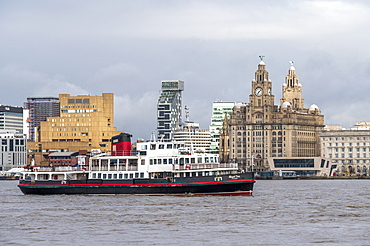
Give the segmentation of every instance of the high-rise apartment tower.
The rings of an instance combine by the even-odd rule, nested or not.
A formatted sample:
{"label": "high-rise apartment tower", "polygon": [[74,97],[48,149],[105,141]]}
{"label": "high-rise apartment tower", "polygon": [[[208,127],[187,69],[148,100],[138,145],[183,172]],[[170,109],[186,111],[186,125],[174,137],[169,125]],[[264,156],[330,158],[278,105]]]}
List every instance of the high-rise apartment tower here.
{"label": "high-rise apartment tower", "polygon": [[24,122],[23,113],[24,109],[21,107],[14,106],[2,105],[0,103],[0,129],[3,130],[14,130],[18,133],[23,133],[23,126]]}
{"label": "high-rise apartment tower", "polygon": [[157,107],[157,130],[158,138],[167,141],[172,141],[174,132],[177,129],[182,121],[182,97],[181,93],[184,89],[184,82],[179,80],[165,80],[161,82],[161,94],[158,100]]}
{"label": "high-rise apartment tower", "polygon": [[40,122],[46,121],[47,117],[59,117],[60,113],[59,108],[59,97],[28,97],[26,102],[24,103],[24,107],[29,110],[28,126],[29,130],[29,141],[35,141],[36,137],[36,131],[35,133],[36,128],[40,126]]}

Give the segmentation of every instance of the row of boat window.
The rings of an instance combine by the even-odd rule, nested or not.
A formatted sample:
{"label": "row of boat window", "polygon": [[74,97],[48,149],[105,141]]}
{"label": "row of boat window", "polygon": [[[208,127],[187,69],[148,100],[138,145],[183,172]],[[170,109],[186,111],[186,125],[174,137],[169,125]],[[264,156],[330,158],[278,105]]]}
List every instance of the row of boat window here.
{"label": "row of boat window", "polygon": [[[92,179],[127,179],[140,178],[144,178],[144,173],[142,172],[136,172],[134,173],[127,173],[123,174],[121,173],[119,174],[115,173],[111,174],[103,173],[92,173]],[[197,177],[205,176],[209,176],[226,174],[230,174],[230,171],[223,171],[219,172],[215,171],[207,171],[203,172],[191,172],[177,173],[173,176],[178,177],[194,177],[199,176]],[[164,173],[159,173],[152,177],[159,178],[164,178]]]}
{"label": "row of boat window", "polygon": [[[176,149],[183,148],[186,146],[183,144],[150,144],[150,150],[156,150],[157,148],[160,149]],[[142,145],[141,148],[141,150],[147,150],[148,146],[149,145]]]}
{"label": "row of boat window", "polygon": [[95,179],[127,179],[140,178],[144,178],[144,173],[142,172],[137,172],[133,173],[129,173],[121,174],[123,173],[118,174],[116,173],[112,174],[100,173],[92,173],[92,178]]}
{"label": "row of boat window", "polygon": [[231,174],[231,172],[229,171],[206,171],[204,172],[189,172],[177,173],[173,176],[176,177],[196,177],[209,176],[220,175]]}
{"label": "row of boat window", "polygon": [[163,164],[191,164],[200,163],[198,164],[205,163],[211,163],[218,162],[218,158],[216,157],[205,157],[203,162],[202,157],[198,157],[196,163],[196,158],[184,158],[176,159],[178,158],[160,159],[150,159],[150,165]]}
{"label": "row of boat window", "polygon": [[[197,159],[195,158],[178,158],[150,159],[149,162],[150,165],[165,164],[193,164],[198,163],[196,164],[209,163],[217,163],[218,161],[218,157],[198,157]],[[111,159],[110,161],[110,165],[117,165],[117,164],[125,166],[128,161],[125,159]],[[129,165],[134,166],[136,166],[138,160],[134,159],[135,160],[129,160]],[[93,166],[98,166],[99,164],[99,160],[92,160]],[[102,160],[101,162],[101,166],[108,165],[108,160]],[[145,164],[145,159],[142,159],[140,163],[143,165]]]}
{"label": "row of boat window", "polygon": [[[119,164],[120,166],[122,165],[126,165],[128,162],[130,166],[137,166],[138,162],[138,160],[136,159],[128,159],[130,160],[124,159],[110,159],[109,161],[110,165],[115,165]],[[98,166],[99,164],[99,159],[93,159],[92,162],[93,165]],[[101,161],[101,165],[108,165],[108,159],[102,159]],[[141,161],[142,166],[143,164],[144,166],[145,161],[143,158]]]}

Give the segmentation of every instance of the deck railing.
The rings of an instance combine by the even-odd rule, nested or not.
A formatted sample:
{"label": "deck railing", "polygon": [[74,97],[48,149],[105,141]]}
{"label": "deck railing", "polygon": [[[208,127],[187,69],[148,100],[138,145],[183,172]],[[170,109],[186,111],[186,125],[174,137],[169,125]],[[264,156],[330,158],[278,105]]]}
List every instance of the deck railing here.
{"label": "deck railing", "polygon": [[238,168],[238,164],[236,163],[205,163],[201,164],[175,164],[174,167],[175,170],[190,170],[188,169],[195,170],[205,169],[224,168]]}
{"label": "deck railing", "polygon": [[80,166],[80,165],[75,167],[73,166],[37,166],[25,168],[25,171],[36,172],[54,172],[52,171],[58,172],[77,171],[85,171],[89,170],[89,166],[85,165],[86,166]]}

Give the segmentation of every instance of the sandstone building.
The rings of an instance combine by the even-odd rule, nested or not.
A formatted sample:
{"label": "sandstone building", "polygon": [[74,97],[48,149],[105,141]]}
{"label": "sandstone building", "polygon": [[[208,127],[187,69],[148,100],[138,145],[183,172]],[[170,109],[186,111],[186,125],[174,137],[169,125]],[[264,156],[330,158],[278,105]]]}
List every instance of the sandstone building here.
{"label": "sandstone building", "polygon": [[113,136],[120,134],[114,126],[114,93],[103,93],[102,96],[93,96],[85,95],[71,96],[68,94],[59,94],[60,110],[60,117],[47,117],[46,121],[40,122],[40,126],[37,130],[37,135],[36,142],[28,142],[29,157],[35,161],[35,164],[48,164],[47,156],[51,152],[57,151],[62,152],[72,152],[82,150],[100,149],[102,151],[110,151],[110,141]]}
{"label": "sandstone building", "polygon": [[239,104],[234,107],[229,119],[226,116],[220,135],[220,158],[224,161],[234,161],[240,164],[242,169],[260,171],[265,171],[269,170],[268,157],[316,157],[320,156],[319,134],[324,129],[324,118],[319,109],[315,104],[308,108],[304,108],[304,100],[302,97],[302,87],[292,62],[282,88],[282,97],[279,105],[274,105],[275,97],[272,93],[272,82],[269,78],[269,75],[262,57],[255,75],[251,83],[251,93],[249,96],[249,103],[245,104]]}

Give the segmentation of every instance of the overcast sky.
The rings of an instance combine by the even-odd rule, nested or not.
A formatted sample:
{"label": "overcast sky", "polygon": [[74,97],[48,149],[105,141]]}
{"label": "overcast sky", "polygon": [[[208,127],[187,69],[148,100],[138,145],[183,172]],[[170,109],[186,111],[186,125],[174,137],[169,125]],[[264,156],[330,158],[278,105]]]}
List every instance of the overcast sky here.
{"label": "overcast sky", "polygon": [[152,130],[156,130],[156,105],[160,92],[161,80],[182,80],[186,83],[183,95],[183,106],[187,105],[190,110],[190,120],[199,122],[202,129],[209,129],[213,100],[247,102],[251,91],[251,83],[259,61],[258,55],[264,55],[266,66],[273,84],[276,105],[282,96],[282,87],[292,59],[303,88],[305,108],[317,103],[325,117],[325,124],[341,124],[346,128],[358,121],[370,121],[370,1],[303,1],[263,1],[231,0],[227,1],[173,0],[67,1],[46,0],[42,1],[1,0],[0,7],[0,104],[21,106],[28,96],[56,96],[63,93],[74,95],[88,94],[95,95],[111,92],[115,94],[115,124],[117,130],[132,133],[135,139],[140,138],[148,139]]}

